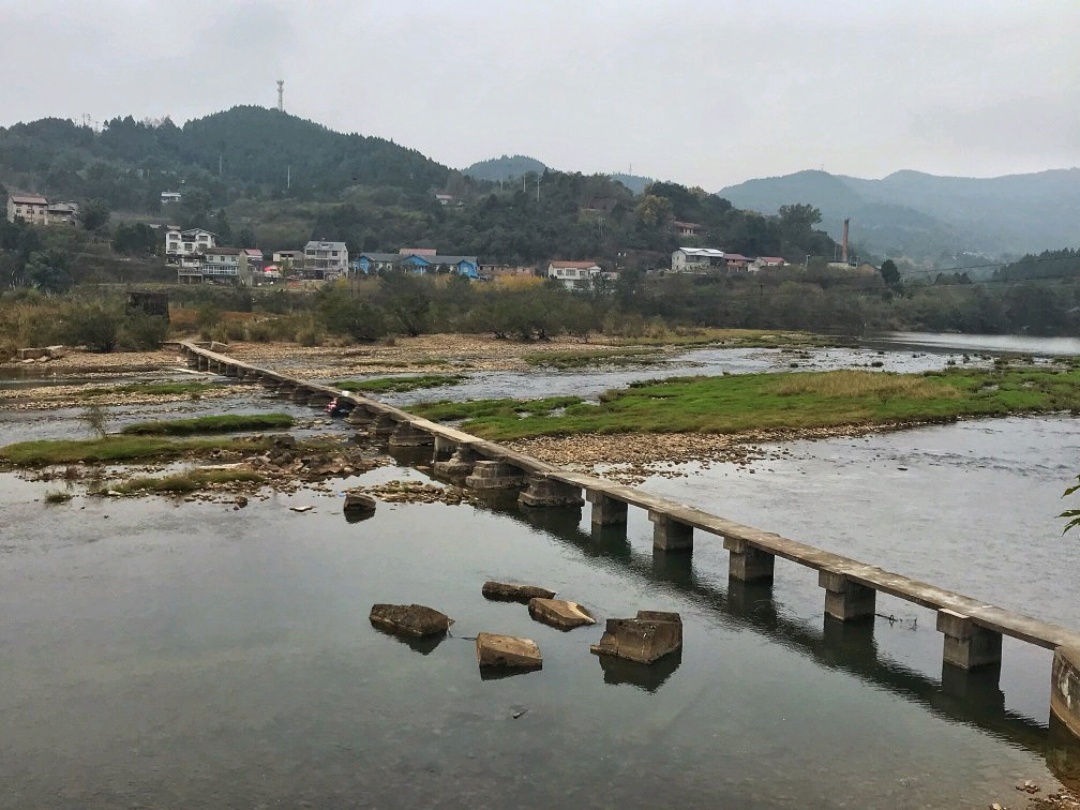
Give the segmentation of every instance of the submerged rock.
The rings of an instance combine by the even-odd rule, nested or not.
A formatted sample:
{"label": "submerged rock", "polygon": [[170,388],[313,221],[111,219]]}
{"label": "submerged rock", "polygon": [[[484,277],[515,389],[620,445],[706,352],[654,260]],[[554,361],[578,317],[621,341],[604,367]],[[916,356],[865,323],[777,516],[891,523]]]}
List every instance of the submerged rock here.
{"label": "submerged rock", "polygon": [[583,626],[596,624],[596,620],[575,602],[545,598],[532,598],[527,605],[531,617],[540,622],[564,631]]}
{"label": "submerged rock", "polygon": [[452,622],[448,616],[432,608],[416,604],[403,605],[387,604],[375,604],[370,611],[369,619],[374,626],[391,633],[415,637],[425,637],[447,632]]}
{"label": "submerged rock", "polygon": [[485,598],[498,601],[512,601],[527,604],[534,598],[550,599],[555,596],[555,592],[538,586],[521,584],[487,581],[482,587],[482,593]]}
{"label": "submerged rock", "polygon": [[542,657],[539,649],[535,642],[528,639],[482,632],[477,635],[476,644],[477,657],[480,668],[521,669],[542,669]]}
{"label": "submerged rock", "polygon": [[651,611],[639,611],[636,618],[608,619],[604,634],[599,644],[590,646],[591,652],[598,655],[608,655],[647,664],[682,649],[682,623],[679,613]]}

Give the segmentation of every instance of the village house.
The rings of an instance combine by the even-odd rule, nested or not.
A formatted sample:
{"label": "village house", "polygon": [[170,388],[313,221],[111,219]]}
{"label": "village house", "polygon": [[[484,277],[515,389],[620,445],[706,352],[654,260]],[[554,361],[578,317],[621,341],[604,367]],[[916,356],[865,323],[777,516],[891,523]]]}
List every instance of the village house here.
{"label": "village house", "polygon": [[760,256],[753,261],[750,268],[753,273],[764,268],[771,267],[782,267],[787,265],[786,261],[781,257]]}
{"label": "village house", "polygon": [[724,262],[726,269],[730,272],[749,272],[753,260],[749,257],[740,254],[732,253],[724,253]]}
{"label": "village house", "polygon": [[167,205],[180,202],[182,198],[182,194],[178,192],[161,191],[160,196],[160,201],[162,205]]}
{"label": "village house", "polygon": [[216,234],[204,229],[198,228],[182,230],[177,226],[169,225],[166,230],[165,243],[165,253],[167,264],[179,264],[182,257],[203,256],[207,250],[216,246]]}
{"label": "village house", "polygon": [[272,264],[282,273],[287,276],[293,274],[298,274],[303,271],[304,263],[304,250],[279,250],[272,253]]}
{"label": "village house", "polygon": [[671,264],[671,271],[675,273],[705,273],[714,272],[725,268],[725,253],[721,250],[709,248],[680,247],[672,253]]}
{"label": "village house", "polygon": [[435,249],[423,248],[404,248],[398,253],[362,253],[353,264],[354,271],[366,274],[385,272],[397,269],[420,275],[453,273],[475,279],[479,277],[479,265],[478,258],[474,256],[440,255]]}
{"label": "village house", "polygon": [[573,289],[591,284],[594,280],[603,276],[603,269],[594,261],[577,261],[555,260],[550,263],[547,270],[547,278],[555,279],[562,283],[567,289]]}
{"label": "village house", "polygon": [[681,237],[694,238],[699,235],[702,226],[696,223],[677,221],[672,222],[677,235]]}
{"label": "village house", "polygon": [[349,266],[348,250],[345,242],[320,240],[314,240],[307,243],[304,250],[304,260],[303,271],[306,278],[321,279],[333,279],[347,273]]}
{"label": "village house", "polygon": [[46,198],[38,195],[9,195],[7,202],[7,220],[11,222],[22,221],[31,225],[73,225],[77,222],[79,209],[76,204],[69,202],[49,203]]}

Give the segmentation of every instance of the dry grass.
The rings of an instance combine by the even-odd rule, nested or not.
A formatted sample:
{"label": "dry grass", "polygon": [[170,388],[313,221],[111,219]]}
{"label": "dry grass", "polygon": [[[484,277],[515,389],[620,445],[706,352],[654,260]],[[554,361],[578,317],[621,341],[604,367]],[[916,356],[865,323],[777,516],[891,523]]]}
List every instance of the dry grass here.
{"label": "dry grass", "polygon": [[958,389],[937,379],[914,375],[901,375],[889,373],[854,370],[842,370],[823,374],[797,374],[787,375],[777,381],[773,392],[781,396],[813,395],[834,398],[855,399],[869,397],[884,400],[899,397],[916,400],[925,399],[957,398],[962,395]]}

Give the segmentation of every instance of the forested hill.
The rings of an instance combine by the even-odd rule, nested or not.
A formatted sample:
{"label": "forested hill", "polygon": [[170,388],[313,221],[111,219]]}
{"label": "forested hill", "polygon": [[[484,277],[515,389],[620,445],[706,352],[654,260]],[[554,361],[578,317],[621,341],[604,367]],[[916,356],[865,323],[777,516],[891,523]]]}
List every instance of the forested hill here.
{"label": "forested hill", "polygon": [[936,260],[961,252],[994,256],[1037,252],[1080,242],[1075,225],[1080,218],[1080,169],[1074,168],[984,179],[936,176],[914,171],[900,171],[879,180],[863,179],[807,170],[782,177],[756,179],[720,190],[719,194],[741,207],[772,214],[795,199],[820,208],[827,231],[838,238],[844,218],[851,217],[852,238],[864,249],[877,254]]}
{"label": "forested hill", "polygon": [[103,198],[114,208],[151,211],[162,190],[178,190],[181,182],[206,189],[215,198],[226,197],[225,189],[239,186],[249,193],[256,191],[309,198],[329,197],[352,185],[393,186],[413,192],[444,186],[451,170],[417,152],[379,138],[334,132],[319,124],[274,110],[251,106],[240,106],[177,126],[167,119],[155,123],[137,122],[129,116],[108,121],[100,132],[64,119],[45,119],[0,130],[0,182],[11,188],[23,189],[61,198]]}
{"label": "forested hill", "polygon": [[521,155],[508,156],[504,155],[500,157],[477,162],[462,170],[462,174],[466,175],[475,179],[496,182],[506,181],[521,177],[529,173],[541,174],[549,168],[544,163],[534,158]]}

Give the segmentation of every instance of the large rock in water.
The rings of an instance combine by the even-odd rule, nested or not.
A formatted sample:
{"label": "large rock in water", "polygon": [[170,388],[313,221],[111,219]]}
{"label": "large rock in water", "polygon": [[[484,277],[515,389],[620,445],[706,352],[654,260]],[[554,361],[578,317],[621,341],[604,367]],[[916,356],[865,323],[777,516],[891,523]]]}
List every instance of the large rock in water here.
{"label": "large rock in water", "polygon": [[533,640],[482,632],[477,635],[476,644],[477,657],[480,668],[519,669],[542,669],[542,657],[538,647]]}
{"label": "large rock in water", "polygon": [[610,655],[641,663],[651,663],[680,649],[682,645],[682,629],[681,618],[678,613],[651,611],[639,611],[636,618],[608,619],[604,634],[599,644],[590,646],[591,652],[598,655]]}
{"label": "large rock in water", "polygon": [[528,606],[530,615],[534,620],[565,631],[578,627],[595,624],[596,620],[575,602],[545,598],[534,598],[529,601]]}
{"label": "large rock in water", "polygon": [[550,599],[555,596],[555,592],[538,586],[488,581],[482,587],[482,593],[485,598],[498,601],[510,601],[528,604],[531,599],[537,598]]}
{"label": "large rock in water", "polygon": [[405,605],[383,604],[374,604],[368,617],[373,625],[390,633],[418,638],[430,636],[446,632],[453,621],[446,615],[432,608],[416,604]]}
{"label": "large rock in water", "polygon": [[377,503],[376,499],[366,494],[354,492],[346,492],[343,510],[347,513],[352,513],[356,514],[367,513],[374,513],[376,509]]}

